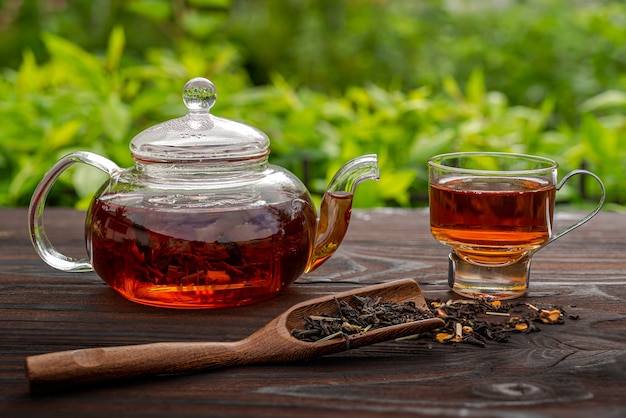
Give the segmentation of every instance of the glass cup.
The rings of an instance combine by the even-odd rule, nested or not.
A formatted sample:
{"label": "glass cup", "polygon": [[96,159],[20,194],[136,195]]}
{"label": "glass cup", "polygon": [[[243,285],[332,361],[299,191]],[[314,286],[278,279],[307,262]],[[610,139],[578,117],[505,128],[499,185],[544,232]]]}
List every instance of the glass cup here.
{"label": "glass cup", "polygon": [[[557,183],[557,162],[540,156],[493,152],[460,152],[434,156],[429,161],[429,191],[431,232],[436,240],[451,247],[449,258],[449,286],[455,293],[473,298],[508,299],[522,296],[528,289],[531,257],[539,249],[588,221],[600,211],[605,199],[604,185],[596,175],[586,170],[574,170]],[[599,183],[602,193],[597,207],[578,222],[555,235],[552,230],[555,199],[556,192],[573,176],[579,174],[591,176]]]}

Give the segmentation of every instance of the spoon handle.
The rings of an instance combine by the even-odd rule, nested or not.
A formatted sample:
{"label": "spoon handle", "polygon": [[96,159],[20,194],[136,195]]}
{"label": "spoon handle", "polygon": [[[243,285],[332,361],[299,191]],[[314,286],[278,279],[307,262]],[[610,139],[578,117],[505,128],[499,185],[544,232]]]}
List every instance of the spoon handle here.
{"label": "spoon handle", "polygon": [[128,378],[135,378],[165,374],[173,374],[210,369],[240,364],[248,363],[253,359],[241,354],[244,345],[243,340],[235,342],[175,342],[83,349],[58,352],[26,357],[25,364],[30,387],[32,393],[60,390],[95,383]]}

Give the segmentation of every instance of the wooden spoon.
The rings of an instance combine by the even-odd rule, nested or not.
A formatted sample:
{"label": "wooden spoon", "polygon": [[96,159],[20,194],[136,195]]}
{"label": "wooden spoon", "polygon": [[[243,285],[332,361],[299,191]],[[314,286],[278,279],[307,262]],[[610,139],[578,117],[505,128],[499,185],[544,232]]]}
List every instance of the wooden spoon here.
{"label": "wooden spoon", "polygon": [[412,278],[356,289],[303,302],[291,308],[245,339],[232,342],[163,342],[149,344],[72,350],[26,357],[25,363],[31,392],[36,393],[61,390],[111,380],[169,374],[189,373],[222,367],[258,363],[278,363],[298,361],[339,352],[418,333],[442,326],[444,322],[436,317],[375,329],[343,338],[337,338],[323,342],[306,342],[291,336],[291,330],[304,328],[305,317],[313,315],[330,315],[337,311],[337,300],[349,301],[353,295],[379,297],[382,301],[400,303],[412,301],[421,309],[428,309],[418,284]]}

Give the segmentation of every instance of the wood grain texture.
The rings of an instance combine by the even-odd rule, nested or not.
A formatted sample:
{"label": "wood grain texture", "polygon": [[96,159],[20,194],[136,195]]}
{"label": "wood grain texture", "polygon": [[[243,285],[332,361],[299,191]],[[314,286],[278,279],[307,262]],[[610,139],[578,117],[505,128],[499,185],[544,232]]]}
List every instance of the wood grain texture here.
{"label": "wood grain texture", "polygon": [[[335,256],[313,273],[299,279],[284,294],[266,303],[239,308],[204,311],[167,310],[139,305],[122,299],[93,273],[63,273],[50,269],[35,254],[28,239],[25,209],[1,209],[0,220],[0,416],[151,416],[158,417],[233,416],[304,417],[334,416],[351,417],[397,416],[534,417],[626,417],[626,268],[626,214],[601,213],[590,222],[539,251],[533,259],[530,290],[523,301],[560,305],[578,320],[567,319],[563,325],[544,325],[538,333],[513,335],[508,343],[489,343],[486,349],[464,344],[444,345],[425,339],[386,342],[307,361],[288,364],[244,366],[191,375],[152,378],[59,394],[34,397],[29,394],[24,365],[24,357],[56,351],[160,342],[237,341],[249,336],[288,308],[311,298],[401,278],[415,278],[427,298],[456,298],[447,289],[447,249],[430,237],[427,212],[420,210],[389,210],[355,211],[347,237]],[[52,241],[64,252],[83,255],[83,214],[71,210],[47,209],[46,227]],[[564,213],[557,216],[557,226],[572,223],[577,214]]]}
{"label": "wood grain texture", "polygon": [[424,310],[429,309],[416,281],[408,278],[354,289],[305,301],[292,307],[246,338],[232,342],[164,342],[60,351],[26,357],[25,365],[31,393],[45,393],[78,388],[99,383],[133,378],[207,371],[219,368],[264,363],[282,364],[297,361],[301,361],[426,332],[444,326],[444,321],[438,318],[427,318],[374,329],[364,333],[356,333],[345,337],[311,343],[292,337],[292,331],[304,327],[306,318],[312,315],[333,316],[339,302],[350,302],[353,296],[368,297],[377,297],[386,302],[401,304],[410,302]]}

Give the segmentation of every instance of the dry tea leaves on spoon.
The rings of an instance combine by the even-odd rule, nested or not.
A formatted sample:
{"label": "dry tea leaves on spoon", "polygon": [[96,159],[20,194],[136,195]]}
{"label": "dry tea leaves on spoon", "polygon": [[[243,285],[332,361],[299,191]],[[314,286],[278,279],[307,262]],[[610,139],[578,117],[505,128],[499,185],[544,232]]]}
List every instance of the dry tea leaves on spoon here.
{"label": "dry tea leaves on spoon", "polygon": [[415,303],[410,301],[402,304],[382,300],[378,297],[360,296],[353,296],[349,302],[335,299],[337,306],[337,310],[329,315],[312,315],[305,318],[304,328],[292,330],[292,336],[300,340],[311,342],[321,342],[340,337],[345,338],[349,335],[365,332],[374,329],[435,317],[429,309],[425,311],[418,308]]}

